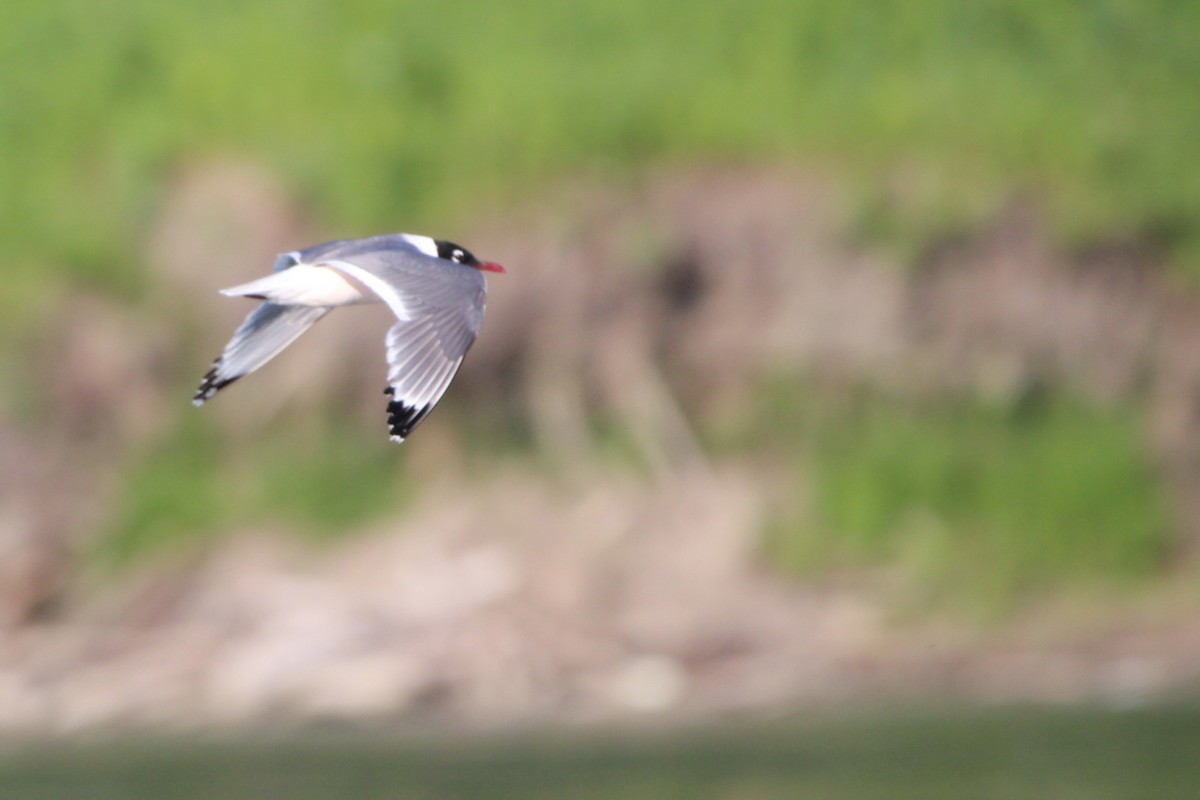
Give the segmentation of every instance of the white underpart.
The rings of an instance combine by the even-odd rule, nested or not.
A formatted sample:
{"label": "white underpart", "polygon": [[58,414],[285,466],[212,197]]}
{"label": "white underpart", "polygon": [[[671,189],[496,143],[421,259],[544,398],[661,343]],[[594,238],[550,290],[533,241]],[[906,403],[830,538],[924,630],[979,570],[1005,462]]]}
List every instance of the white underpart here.
{"label": "white underpart", "polygon": [[421,235],[407,234],[400,234],[403,239],[426,255],[436,258],[438,257],[438,252],[436,242],[430,237]]}
{"label": "white underpart", "polygon": [[[342,271],[325,266],[301,264],[252,282],[221,290],[221,294],[228,296],[260,296],[279,304],[321,307],[331,307],[376,302],[379,298],[363,291],[359,285]],[[374,287],[369,287],[375,293]]]}
{"label": "white underpart", "polygon": [[[407,321],[414,318],[414,314],[398,291],[391,284],[368,271],[358,266],[342,260],[330,260],[325,263],[330,267],[359,282],[376,295],[389,306],[398,319]],[[416,239],[420,239],[428,237],[410,237]]]}

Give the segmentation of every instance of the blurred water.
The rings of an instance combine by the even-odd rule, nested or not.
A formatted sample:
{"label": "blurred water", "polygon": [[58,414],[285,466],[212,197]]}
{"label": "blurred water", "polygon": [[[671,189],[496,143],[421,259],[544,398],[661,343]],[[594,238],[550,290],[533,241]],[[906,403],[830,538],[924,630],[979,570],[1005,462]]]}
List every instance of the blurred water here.
{"label": "blurred water", "polygon": [[411,734],[320,731],[243,740],[181,739],[78,743],[8,751],[0,757],[0,798],[256,798],[535,798],[753,798],[810,796],[823,798],[1194,797],[1200,774],[1200,708],[1192,704],[1139,710],[1018,708],[839,714],[687,731],[536,733],[441,739]]}

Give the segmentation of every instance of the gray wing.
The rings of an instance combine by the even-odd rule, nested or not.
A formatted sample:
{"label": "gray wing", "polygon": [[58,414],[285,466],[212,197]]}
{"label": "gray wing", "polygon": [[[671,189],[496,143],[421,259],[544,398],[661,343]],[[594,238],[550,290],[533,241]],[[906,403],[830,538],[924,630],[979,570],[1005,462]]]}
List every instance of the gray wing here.
{"label": "gray wing", "polygon": [[320,262],[339,270],[361,282],[390,306],[399,321],[388,330],[386,341],[388,365],[388,420],[392,441],[403,441],[428,415],[443,395],[475,339],[482,324],[486,301],[486,282],[478,270],[416,253],[408,249],[384,249],[336,255]]}
{"label": "gray wing", "polygon": [[273,268],[273,272],[279,272],[295,266],[302,263],[307,264],[317,263],[325,254],[355,246],[357,240],[334,240],[303,249],[282,253],[278,255]]}
{"label": "gray wing", "polygon": [[296,306],[265,302],[247,316],[203,379],[193,399],[193,405],[200,406],[224,387],[258,369],[311,327],[331,309],[324,307]]}
{"label": "gray wing", "polygon": [[389,431],[393,441],[403,441],[416,426],[429,414],[445,392],[475,337],[456,323],[456,311],[445,309],[411,321],[398,321],[388,332],[386,339],[389,368],[388,378],[389,384],[385,391],[391,398],[387,406]]}

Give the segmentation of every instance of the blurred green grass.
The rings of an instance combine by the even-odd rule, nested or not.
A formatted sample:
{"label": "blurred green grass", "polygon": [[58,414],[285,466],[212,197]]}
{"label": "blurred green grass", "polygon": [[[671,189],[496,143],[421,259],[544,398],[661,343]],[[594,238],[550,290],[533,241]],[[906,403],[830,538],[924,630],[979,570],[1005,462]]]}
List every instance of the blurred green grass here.
{"label": "blurred green grass", "polygon": [[87,561],[108,569],[119,568],[148,555],[200,546],[230,532],[256,525],[279,525],[314,542],[346,534],[389,512],[402,508],[415,497],[411,476],[406,475],[404,454],[375,431],[355,430],[348,425],[323,422],[306,426],[302,437],[286,424],[282,433],[264,432],[252,448],[239,447],[237,441],[217,430],[205,415],[185,413],[178,428],[133,458],[133,467],[124,473],[114,512],[105,529],[90,545]]}
{"label": "blurred green grass", "polygon": [[[232,154],[274,167],[328,226],[349,234],[440,226],[479,208],[495,206],[570,174],[620,173],[652,163],[798,160],[821,165],[857,183],[874,222],[894,238],[923,237],[980,220],[1016,193],[1033,193],[1067,242],[1146,238],[1190,270],[1200,265],[1200,104],[1195,103],[1200,5],[1168,2],[880,2],[871,5],[718,0],[704,4],[626,0],[571,4],[466,0],[436,4],[374,0],[151,3],[141,0],[96,5],[80,0],[44,4],[18,0],[0,10],[0,230],[10,275],[3,310],[18,315],[27,297],[59,275],[117,293],[135,294],[145,272],[140,248],[171,170],[193,159]],[[889,173],[902,182],[903,202],[890,202]]]}
{"label": "blurred green grass", "polygon": [[969,600],[968,609],[986,614],[1010,609],[1013,603],[1057,583],[1087,584],[1098,580],[1134,581],[1152,576],[1167,562],[1174,528],[1166,491],[1145,450],[1136,411],[1125,408],[1103,408],[1061,392],[1035,391],[1011,404],[986,404],[970,397],[904,398],[869,389],[831,388],[785,378],[766,388],[742,446],[773,455],[793,481],[770,521],[764,543],[770,560],[799,575],[855,564],[891,564],[899,570],[909,598],[918,604],[953,597]]}

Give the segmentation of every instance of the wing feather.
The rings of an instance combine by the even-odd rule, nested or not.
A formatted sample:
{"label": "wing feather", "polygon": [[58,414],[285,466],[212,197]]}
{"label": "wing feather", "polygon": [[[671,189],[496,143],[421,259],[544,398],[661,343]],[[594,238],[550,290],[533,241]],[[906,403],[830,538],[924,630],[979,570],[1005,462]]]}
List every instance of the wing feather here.
{"label": "wing feather", "polygon": [[260,368],[321,319],[330,309],[326,307],[288,305],[265,302],[248,315],[204,377],[193,399],[193,405],[200,406],[224,387]]}
{"label": "wing feather", "polygon": [[401,442],[428,414],[442,397],[461,364],[467,350],[474,339],[473,333],[464,339],[458,332],[465,326],[462,313],[456,309],[441,309],[414,320],[401,320],[394,324],[387,334],[389,362],[388,385],[387,393],[391,396],[388,407],[391,439]]}

